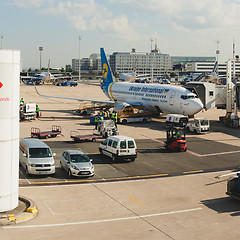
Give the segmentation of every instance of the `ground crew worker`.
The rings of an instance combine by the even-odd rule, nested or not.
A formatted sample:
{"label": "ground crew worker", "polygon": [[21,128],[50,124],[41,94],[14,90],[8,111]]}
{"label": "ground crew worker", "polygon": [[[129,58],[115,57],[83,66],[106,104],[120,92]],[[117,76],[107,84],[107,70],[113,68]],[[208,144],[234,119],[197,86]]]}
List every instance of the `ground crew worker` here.
{"label": "ground crew worker", "polygon": [[181,138],[181,133],[180,135],[179,129],[177,129],[176,134],[176,138],[179,139]]}
{"label": "ground crew worker", "polygon": [[107,119],[111,118],[110,117],[110,113],[108,109],[107,111]]}
{"label": "ground crew worker", "polygon": [[39,107],[40,106],[36,105],[36,116],[38,119],[39,115]]}
{"label": "ground crew worker", "polygon": [[115,113],[113,111],[111,114],[111,118],[113,121],[115,117]]}
{"label": "ground crew worker", "polygon": [[94,120],[95,122],[95,129],[97,129],[98,124],[99,120],[99,116],[97,115],[96,115]]}
{"label": "ground crew worker", "polygon": [[115,123],[116,128],[117,126],[117,122],[118,118],[117,117],[117,113],[116,112],[112,112],[111,118]]}
{"label": "ground crew worker", "polygon": [[117,128],[118,116],[117,111],[115,114],[115,124]]}
{"label": "ground crew worker", "polygon": [[104,111],[104,118],[107,119],[108,118],[108,114],[107,111]]}
{"label": "ground crew worker", "polygon": [[24,102],[23,98],[21,98],[20,101],[20,106],[23,106]]}

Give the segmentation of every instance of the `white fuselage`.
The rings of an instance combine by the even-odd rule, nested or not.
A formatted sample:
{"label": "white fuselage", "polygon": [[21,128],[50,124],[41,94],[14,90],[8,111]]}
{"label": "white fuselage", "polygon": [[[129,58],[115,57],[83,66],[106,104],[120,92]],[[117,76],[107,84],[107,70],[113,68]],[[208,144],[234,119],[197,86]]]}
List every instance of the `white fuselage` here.
{"label": "white fuselage", "polygon": [[136,77],[137,75],[136,76],[135,72],[131,73],[121,73],[119,76],[119,80],[122,81],[129,81],[129,82],[133,81]]}
{"label": "white fuselage", "polygon": [[202,102],[195,94],[184,88],[179,86],[152,84],[133,83],[123,82],[115,82],[110,84],[108,90],[108,94],[111,99],[117,102],[123,102],[131,104],[140,104],[144,106],[150,106],[154,107],[158,109],[162,112],[173,113],[187,115],[193,115],[202,110],[203,106]]}

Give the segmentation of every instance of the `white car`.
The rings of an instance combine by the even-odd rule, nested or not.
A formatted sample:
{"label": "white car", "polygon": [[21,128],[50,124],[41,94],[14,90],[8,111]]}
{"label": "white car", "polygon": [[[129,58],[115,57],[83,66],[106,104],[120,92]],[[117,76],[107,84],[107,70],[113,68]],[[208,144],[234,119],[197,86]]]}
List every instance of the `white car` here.
{"label": "white car", "polygon": [[84,153],[78,150],[67,150],[63,152],[60,161],[60,167],[68,172],[69,176],[79,176],[77,177],[84,176],[93,176],[94,174],[94,167],[92,163],[92,159],[89,159],[87,155]]}
{"label": "white car", "polygon": [[137,147],[134,139],[130,137],[124,136],[118,136],[114,135],[116,136],[111,136],[106,139],[100,144],[99,149],[100,154],[103,154],[112,158],[113,162],[114,161],[118,159],[129,159],[132,161],[134,161],[137,157]]}

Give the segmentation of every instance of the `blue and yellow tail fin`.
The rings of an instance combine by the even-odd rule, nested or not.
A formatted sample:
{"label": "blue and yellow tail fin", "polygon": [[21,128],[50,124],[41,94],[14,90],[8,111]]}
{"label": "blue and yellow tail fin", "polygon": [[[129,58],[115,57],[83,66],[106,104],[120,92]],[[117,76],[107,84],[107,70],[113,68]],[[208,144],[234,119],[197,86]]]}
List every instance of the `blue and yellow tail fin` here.
{"label": "blue and yellow tail fin", "polygon": [[113,75],[109,64],[107,60],[107,58],[105,52],[103,48],[100,48],[101,61],[102,73],[103,82],[102,83],[102,88],[104,92],[104,93],[108,95],[108,89],[110,84],[114,82],[117,82],[117,80]]}

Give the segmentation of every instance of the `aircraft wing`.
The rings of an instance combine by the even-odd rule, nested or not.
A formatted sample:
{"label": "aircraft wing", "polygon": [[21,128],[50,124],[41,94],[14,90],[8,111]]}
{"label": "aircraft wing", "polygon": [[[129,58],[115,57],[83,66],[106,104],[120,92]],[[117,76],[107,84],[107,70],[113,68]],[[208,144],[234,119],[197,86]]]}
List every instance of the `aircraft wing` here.
{"label": "aircraft wing", "polygon": [[49,98],[67,99],[70,100],[85,101],[87,101],[95,103],[102,103],[106,104],[115,105],[115,102],[113,101],[98,100],[88,99],[74,98],[68,97],[54,96],[44,95],[39,93],[35,85],[34,83],[34,85],[35,89],[38,95],[42,97]]}

